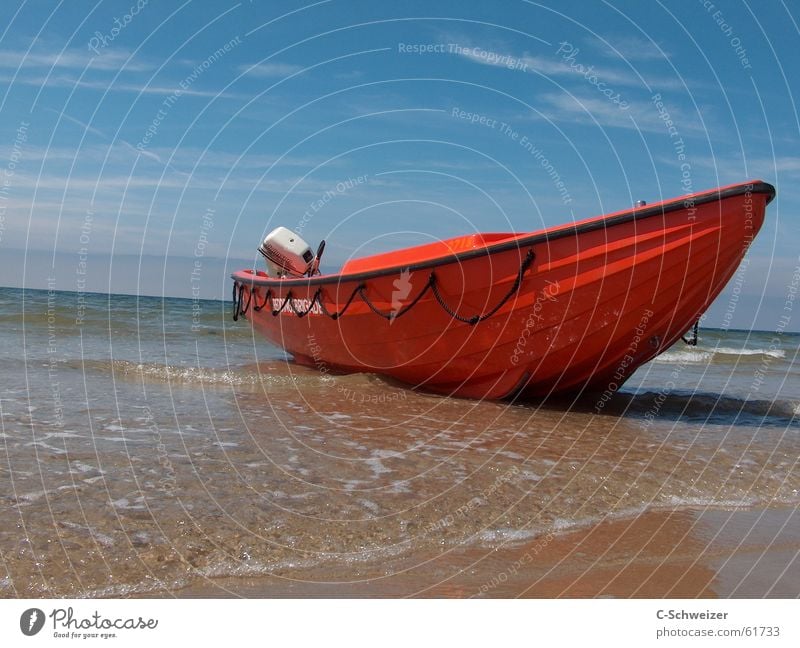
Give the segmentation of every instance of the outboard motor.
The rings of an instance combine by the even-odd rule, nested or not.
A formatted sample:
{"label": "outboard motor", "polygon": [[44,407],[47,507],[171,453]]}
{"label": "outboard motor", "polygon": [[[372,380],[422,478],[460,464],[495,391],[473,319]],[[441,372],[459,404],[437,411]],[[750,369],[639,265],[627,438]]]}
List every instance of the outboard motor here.
{"label": "outboard motor", "polygon": [[295,277],[311,276],[317,272],[322,251],[324,247],[324,240],[321,244],[316,256],[312,252],[310,246],[297,234],[286,228],[281,226],[269,233],[258,248],[266,260],[268,275],[280,278],[288,276]]}

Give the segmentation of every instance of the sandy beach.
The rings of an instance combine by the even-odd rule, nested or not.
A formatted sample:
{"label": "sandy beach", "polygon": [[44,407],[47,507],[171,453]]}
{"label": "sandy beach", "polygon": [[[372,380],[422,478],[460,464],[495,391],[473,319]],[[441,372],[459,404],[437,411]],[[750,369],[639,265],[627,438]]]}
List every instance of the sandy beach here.
{"label": "sandy beach", "polygon": [[173,593],[179,597],[493,597],[502,598],[519,597],[542,598],[568,597],[663,598],[766,597],[797,598],[800,594],[800,514],[793,508],[764,508],[748,510],[699,510],[649,511],[633,518],[601,523],[588,528],[540,538],[524,545],[481,552],[473,548],[453,550],[391,565],[365,568],[355,575],[344,569],[337,575],[295,571],[291,576],[210,579]]}

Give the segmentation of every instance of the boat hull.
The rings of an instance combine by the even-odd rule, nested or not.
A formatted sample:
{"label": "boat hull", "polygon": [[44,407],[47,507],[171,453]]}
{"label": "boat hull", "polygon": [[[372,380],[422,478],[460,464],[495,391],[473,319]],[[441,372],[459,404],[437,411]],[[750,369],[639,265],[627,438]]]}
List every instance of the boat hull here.
{"label": "boat hull", "polygon": [[[364,260],[339,276],[279,281],[246,270],[234,274],[237,308],[265,338],[292,354],[298,362],[330,372],[370,372],[390,376],[417,388],[468,398],[546,397],[582,391],[615,392],[637,368],[671,346],[699,318],[732,277],[763,221],[766,206],[775,190],[765,183],[751,182],[537,233],[481,241],[475,248],[426,259],[432,251],[418,248]],[[495,310],[486,320],[474,320]]]}

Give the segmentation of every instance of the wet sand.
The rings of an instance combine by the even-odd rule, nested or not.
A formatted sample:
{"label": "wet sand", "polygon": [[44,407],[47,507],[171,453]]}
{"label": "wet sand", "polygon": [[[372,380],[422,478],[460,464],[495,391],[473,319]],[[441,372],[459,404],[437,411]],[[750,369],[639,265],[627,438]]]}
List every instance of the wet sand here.
{"label": "wet sand", "polygon": [[499,598],[614,597],[626,598],[767,597],[795,598],[800,596],[800,513],[794,508],[764,508],[743,510],[692,509],[649,511],[631,518],[599,523],[588,528],[535,538],[525,544],[485,550],[456,548],[439,554],[416,555],[413,561],[383,562],[379,565],[347,566],[338,571],[292,570],[291,577],[273,576],[209,579],[172,593],[179,597],[487,597]]}

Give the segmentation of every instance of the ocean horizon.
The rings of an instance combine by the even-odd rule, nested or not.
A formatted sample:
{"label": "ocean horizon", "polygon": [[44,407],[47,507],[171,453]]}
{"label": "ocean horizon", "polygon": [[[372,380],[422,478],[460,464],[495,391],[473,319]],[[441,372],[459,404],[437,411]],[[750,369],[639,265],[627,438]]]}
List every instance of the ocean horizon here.
{"label": "ocean horizon", "polygon": [[[84,291],[57,289],[5,286],[0,286],[0,290],[16,290],[21,292],[40,293],[51,293],[70,295],[81,295],[110,298],[116,297],[167,300],[201,302],[209,304],[227,304],[232,309],[231,296],[216,298],[200,298],[196,297],[130,292],[111,292],[99,290]],[[775,329],[747,328],[702,325],[703,329],[711,331],[727,331],[739,333],[775,334]],[[787,329],[781,331],[780,335],[800,335],[800,330]]]}

